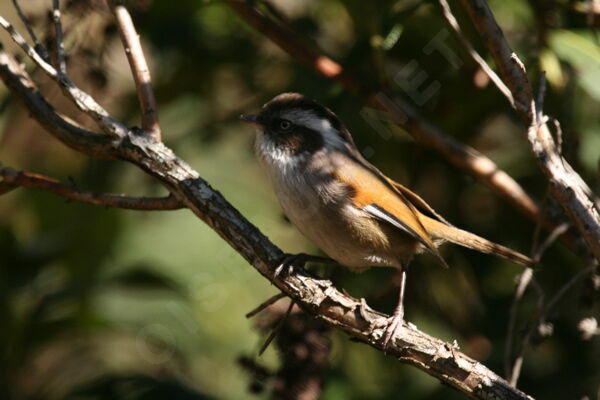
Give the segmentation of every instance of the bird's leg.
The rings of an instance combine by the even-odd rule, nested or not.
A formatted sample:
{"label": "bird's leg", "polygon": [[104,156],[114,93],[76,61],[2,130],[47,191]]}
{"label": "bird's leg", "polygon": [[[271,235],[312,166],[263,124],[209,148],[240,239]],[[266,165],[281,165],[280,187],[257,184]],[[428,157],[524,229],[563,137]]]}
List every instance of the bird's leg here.
{"label": "bird's leg", "polygon": [[296,254],[286,254],[283,258],[280,264],[276,269],[274,273],[274,278],[279,278],[283,272],[285,275],[289,275],[293,270],[294,266],[303,267],[308,262],[335,264],[337,262],[330,258],[310,255],[303,253]]}
{"label": "bird's leg", "polygon": [[399,295],[398,303],[394,311],[392,316],[388,320],[386,329],[382,338],[383,346],[384,350],[386,350],[388,346],[390,341],[396,334],[400,329],[404,321],[404,307],[403,302],[405,290],[406,276],[406,270],[404,266],[400,272]]}

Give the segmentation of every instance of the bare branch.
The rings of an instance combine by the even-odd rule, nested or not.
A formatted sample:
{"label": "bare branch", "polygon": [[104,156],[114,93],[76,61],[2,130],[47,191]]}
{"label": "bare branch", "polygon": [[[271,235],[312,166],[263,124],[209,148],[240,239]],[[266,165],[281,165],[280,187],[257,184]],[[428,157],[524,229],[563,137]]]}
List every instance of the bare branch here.
{"label": "bare branch", "polygon": [[35,50],[40,54],[43,59],[49,62],[49,56],[47,51],[45,47],[41,43],[38,39],[33,28],[31,23],[20,7],[18,0],[12,0],[15,9],[33,42]]}
{"label": "bare branch", "polygon": [[561,205],[566,214],[571,220],[585,241],[590,252],[600,261],[600,215],[592,199],[593,193],[589,187],[562,156],[558,151],[556,144],[545,120],[537,121],[537,112],[532,94],[532,90],[523,64],[517,56],[511,49],[485,0],[460,0],[467,10],[473,22],[483,39],[500,71],[500,75],[508,85],[516,101],[518,111],[528,126],[527,136],[533,153],[540,168],[547,177],[552,195]]}
{"label": "bare branch", "polygon": [[13,41],[20,46],[27,55],[51,78],[56,81],[68,98],[82,111],[94,119],[103,132],[114,137],[121,137],[125,136],[128,130],[124,124],[110,116],[108,112],[94,100],[91,96],[74,85],[70,78],[61,72],[56,70],[53,66],[44,60],[26,41],[14,28],[7,20],[0,16],[0,24],[10,35]]}
{"label": "bare branch", "polygon": [[541,169],[547,175],[552,195],[559,202],[586,242],[590,251],[594,254],[596,259],[600,261],[600,215],[589,195],[591,191],[581,178],[558,152],[555,143],[549,130],[547,124],[539,125],[533,124],[528,129],[527,136],[534,154]]}
{"label": "bare branch", "polygon": [[161,134],[158,119],[158,112],[154,92],[152,86],[150,72],[147,64],[138,34],[128,11],[120,0],[107,0],[108,5],[116,20],[119,30],[124,48],[127,56],[135,83],[142,117],[142,129],[150,135],[157,141],[161,141]]}
{"label": "bare branch", "polygon": [[[121,140],[98,141],[97,135],[88,133],[80,137],[73,134],[73,126],[65,126],[65,121],[51,114],[44,99],[40,100],[36,91],[26,75],[19,75],[18,65],[5,53],[0,52],[0,77],[11,91],[25,100],[28,110],[47,126],[50,133],[72,147],[78,147],[87,141],[87,154],[98,154],[131,162],[166,186],[173,195],[218,233],[221,237],[262,274],[308,313],[321,319],[331,326],[344,331],[357,340],[366,343],[383,352],[382,337],[387,316],[362,306],[361,302],[337,290],[330,281],[313,278],[298,268],[283,279],[275,278],[274,273],[284,253],[279,249],[189,166],[161,142],[156,142],[132,130]],[[454,346],[421,332],[413,326],[406,325],[388,344],[387,353],[403,362],[414,366],[473,398],[522,399],[531,399],[481,364],[457,350]],[[40,116],[34,115],[41,111],[45,114]]]}
{"label": "bare branch", "polygon": [[518,305],[524,294],[526,289],[531,281],[534,272],[532,268],[526,268],[519,276],[517,286],[513,300],[511,304],[509,322],[507,327],[506,344],[505,343],[506,349],[504,355],[504,359],[505,377],[508,379],[511,375],[511,353],[513,345],[513,340],[515,332]]}
{"label": "bare branch", "polygon": [[562,298],[579,280],[593,272],[597,267],[597,265],[592,265],[579,271],[559,289],[546,306],[543,306],[543,297],[540,297],[538,304],[538,311],[536,316],[534,317],[529,329],[522,339],[520,352],[516,358],[512,368],[512,372],[510,376],[510,384],[516,387],[523,363],[524,359],[524,351],[530,342],[535,332],[539,330],[543,326],[548,326],[545,333],[548,337],[551,333],[551,325],[547,325],[547,319],[554,308]]}
{"label": "bare branch", "polygon": [[508,100],[512,107],[516,108],[513,96],[509,89],[481,56],[476,51],[464,35],[457,21],[452,12],[451,8],[446,0],[437,0],[442,8],[443,15],[447,22],[455,32],[457,37],[471,57],[488,76],[501,92]]}
{"label": "bare branch", "polygon": [[553,243],[562,235],[569,229],[570,225],[566,222],[560,224],[550,233],[546,239],[537,249],[532,255],[532,259],[538,262],[540,261],[542,256]]}
{"label": "bare branch", "polygon": [[500,74],[510,89],[515,100],[516,109],[527,123],[531,122],[535,116],[532,92],[523,64],[512,50],[504,38],[503,34],[485,0],[461,0],[462,4],[469,14],[477,30],[480,34],[486,46],[489,50],[499,70]]}
{"label": "bare branch", "polygon": [[259,350],[258,355],[261,356],[276,336],[289,316],[295,304],[293,300],[291,300],[289,305],[285,312],[281,317],[274,328],[272,330],[267,338]]}
{"label": "bare branch", "polygon": [[539,125],[543,123],[544,113],[543,114],[544,103],[546,91],[546,73],[547,72],[543,71],[540,77],[537,97],[535,105],[536,113],[535,112],[536,123]]}
{"label": "bare branch", "polygon": [[64,45],[63,38],[63,34],[60,7],[60,0],[53,0],[53,6],[52,17],[55,29],[56,54],[57,60],[57,67],[61,74],[66,74],[66,65]]}
{"label": "bare branch", "polygon": [[246,318],[251,318],[262,311],[263,310],[286,296],[284,293],[279,293],[275,295],[274,295],[246,314]]}
{"label": "bare branch", "polygon": [[41,175],[23,171],[16,171],[7,167],[0,167],[0,175],[3,179],[0,183],[15,188],[19,186],[46,191],[59,195],[69,200],[101,206],[137,210],[159,210],[163,211],[180,209],[185,207],[173,196],[159,198],[141,197],[133,197],[85,191],[69,185],[64,184],[54,179]]}
{"label": "bare branch", "polygon": [[598,265],[592,265],[579,271],[568,281],[562,286],[550,300],[546,306],[542,315],[541,320],[543,321],[547,320],[547,319],[554,308],[562,298],[578,281],[591,273],[598,268]]}
{"label": "bare branch", "polygon": [[27,73],[18,62],[4,51],[0,51],[0,77],[13,94],[21,98],[35,119],[49,132],[68,146],[89,156],[97,158],[114,158],[112,151],[114,139],[106,135],[88,131],[59,115],[40,93]]}
{"label": "bare branch", "polygon": [[[518,306],[526,290],[533,278],[534,272],[533,268],[528,268],[519,275],[517,286],[510,310],[510,314],[507,330],[504,358],[505,377],[510,378],[510,383],[514,386],[519,373],[514,371],[520,370],[520,366],[522,362],[523,356],[522,351],[511,370],[511,353],[513,349],[513,340],[515,333]],[[532,252],[532,259],[539,263],[542,256],[549,247],[563,234],[568,230],[570,224],[562,223],[554,229],[542,244],[538,245],[536,239]],[[539,233],[539,223],[536,228],[536,237]],[[540,303],[540,308],[543,306]]]}

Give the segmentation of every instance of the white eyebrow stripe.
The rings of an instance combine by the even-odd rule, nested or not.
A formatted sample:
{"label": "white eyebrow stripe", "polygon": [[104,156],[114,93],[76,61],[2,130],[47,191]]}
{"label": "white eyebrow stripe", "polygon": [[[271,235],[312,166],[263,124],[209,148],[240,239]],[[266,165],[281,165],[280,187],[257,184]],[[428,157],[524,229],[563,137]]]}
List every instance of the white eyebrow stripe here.
{"label": "white eyebrow stripe", "polygon": [[331,145],[336,146],[342,145],[343,141],[338,132],[332,125],[328,119],[318,116],[313,112],[309,110],[299,109],[293,109],[281,114],[281,117],[290,121],[293,123],[320,133],[325,141]]}

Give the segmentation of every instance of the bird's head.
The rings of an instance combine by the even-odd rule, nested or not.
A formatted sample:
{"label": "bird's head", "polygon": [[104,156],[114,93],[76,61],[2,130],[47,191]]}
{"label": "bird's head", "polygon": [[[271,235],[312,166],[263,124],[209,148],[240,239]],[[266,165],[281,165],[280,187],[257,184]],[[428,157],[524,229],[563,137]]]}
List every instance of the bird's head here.
{"label": "bird's head", "polygon": [[315,101],[297,93],[284,93],[277,96],[263,106],[261,112],[257,115],[242,115],[241,119],[258,127],[257,151],[263,159],[274,162],[279,162],[288,164],[307,159],[316,153],[327,148],[342,148],[345,143],[351,142],[349,135],[339,119],[333,112]]}

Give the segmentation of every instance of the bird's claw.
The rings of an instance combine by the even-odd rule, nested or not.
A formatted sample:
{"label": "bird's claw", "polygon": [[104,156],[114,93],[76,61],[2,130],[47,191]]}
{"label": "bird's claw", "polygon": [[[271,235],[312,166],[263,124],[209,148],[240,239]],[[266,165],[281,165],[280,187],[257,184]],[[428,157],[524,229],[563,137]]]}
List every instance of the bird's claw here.
{"label": "bird's claw", "polygon": [[391,341],[397,334],[402,328],[404,321],[403,317],[392,316],[387,321],[387,326],[384,333],[382,337],[382,343],[384,351],[388,351],[387,350]]}
{"label": "bird's claw", "polygon": [[294,266],[303,267],[306,262],[306,254],[302,253],[297,254],[288,254],[284,256],[279,266],[275,269],[274,273],[274,277],[277,278],[291,274],[294,270]]}

